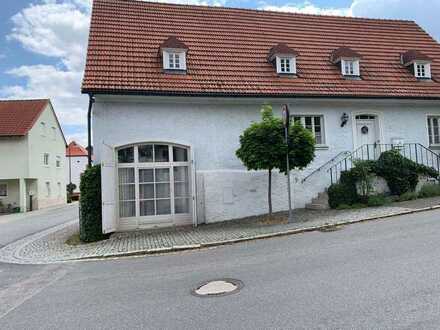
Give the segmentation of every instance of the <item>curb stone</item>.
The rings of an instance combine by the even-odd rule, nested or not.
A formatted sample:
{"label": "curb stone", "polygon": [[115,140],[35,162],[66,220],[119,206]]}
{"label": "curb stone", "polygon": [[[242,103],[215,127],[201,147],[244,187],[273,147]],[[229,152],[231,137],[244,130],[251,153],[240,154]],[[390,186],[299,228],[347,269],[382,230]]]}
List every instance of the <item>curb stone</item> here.
{"label": "curb stone", "polygon": [[33,262],[23,258],[19,257],[19,252],[27,246],[39,239],[50,234],[58,231],[74,224],[77,220],[68,222],[29,236],[23,239],[12,243],[4,247],[0,248],[0,252],[7,250],[11,251],[11,258],[5,261],[0,257],[0,262],[22,263],[31,264],[45,264],[60,263],[80,261],[84,261],[103,260],[113,258],[148,255],[156,255],[184,251],[197,250],[225,245],[229,245],[237,243],[263,239],[278,237],[316,231],[323,229],[377,220],[381,220],[398,216],[440,209],[440,205],[433,206],[391,213],[383,215],[368,217],[356,220],[338,221],[331,223],[326,223],[321,225],[291,229],[265,234],[261,234],[247,237],[196,244],[184,245],[177,245],[170,247],[157,248],[114,253],[92,256],[87,256],[67,259],[63,260],[45,261],[37,261]]}

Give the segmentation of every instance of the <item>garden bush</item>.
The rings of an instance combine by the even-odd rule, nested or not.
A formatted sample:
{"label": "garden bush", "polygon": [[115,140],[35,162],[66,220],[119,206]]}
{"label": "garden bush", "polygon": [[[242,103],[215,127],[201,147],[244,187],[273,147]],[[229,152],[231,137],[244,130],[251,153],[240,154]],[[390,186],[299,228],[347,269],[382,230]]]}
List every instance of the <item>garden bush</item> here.
{"label": "garden bush", "polygon": [[337,208],[341,205],[351,205],[358,202],[359,198],[356,187],[356,182],[352,172],[351,171],[341,172],[341,175],[339,183],[331,185],[328,189],[329,202],[330,208]]}
{"label": "garden bush", "polygon": [[408,191],[410,192],[406,192],[399,196],[398,195],[397,201],[401,202],[405,201],[414,200],[418,198],[418,194],[416,192]]}
{"label": "garden bush", "polygon": [[431,197],[440,196],[440,184],[426,184],[421,187],[421,188],[418,195],[419,198],[424,198]]}
{"label": "garden bush", "polygon": [[101,169],[99,165],[95,165],[87,168],[81,176],[80,187],[81,194],[80,199],[80,238],[82,242],[94,242],[105,238],[106,236],[102,234],[102,219],[101,188]]}
{"label": "garden bush", "polygon": [[382,206],[390,203],[391,201],[389,197],[382,195],[378,194],[380,195],[373,195],[368,197],[367,204],[369,207]]}

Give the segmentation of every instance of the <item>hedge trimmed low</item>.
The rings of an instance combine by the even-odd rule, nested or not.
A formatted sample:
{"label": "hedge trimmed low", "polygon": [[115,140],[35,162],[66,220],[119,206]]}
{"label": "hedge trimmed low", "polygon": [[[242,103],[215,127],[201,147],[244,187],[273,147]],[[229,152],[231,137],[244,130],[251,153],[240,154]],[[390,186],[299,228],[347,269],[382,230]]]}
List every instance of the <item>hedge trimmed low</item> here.
{"label": "hedge trimmed low", "polygon": [[104,239],[106,236],[102,234],[102,215],[101,192],[101,169],[99,165],[95,165],[87,168],[81,176],[80,187],[81,194],[80,197],[80,238],[82,242],[92,242]]}

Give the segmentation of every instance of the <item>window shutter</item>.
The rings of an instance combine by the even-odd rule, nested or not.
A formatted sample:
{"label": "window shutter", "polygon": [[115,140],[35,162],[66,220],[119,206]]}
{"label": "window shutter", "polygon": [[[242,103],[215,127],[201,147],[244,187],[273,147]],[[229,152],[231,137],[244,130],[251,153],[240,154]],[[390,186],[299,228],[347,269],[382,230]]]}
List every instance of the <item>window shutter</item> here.
{"label": "window shutter", "polygon": [[192,216],[193,226],[197,227],[198,223],[197,214],[197,201],[196,180],[196,167],[193,149],[191,147],[191,182],[192,202]]}
{"label": "window shutter", "polygon": [[116,213],[117,208],[116,207],[116,170],[115,149],[108,145],[102,142],[101,175],[102,203],[102,230],[104,234],[116,231],[117,224]]}
{"label": "window shutter", "polygon": [[185,70],[186,70],[186,54],[185,52],[181,52],[179,55],[180,59],[180,69]]}

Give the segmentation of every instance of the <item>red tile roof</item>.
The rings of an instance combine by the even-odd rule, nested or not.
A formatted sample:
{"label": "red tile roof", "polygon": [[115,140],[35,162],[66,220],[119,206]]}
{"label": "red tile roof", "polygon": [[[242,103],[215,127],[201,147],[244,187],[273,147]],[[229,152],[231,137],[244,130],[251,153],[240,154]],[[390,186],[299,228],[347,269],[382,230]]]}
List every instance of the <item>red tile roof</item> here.
{"label": "red tile roof", "polygon": [[405,66],[413,61],[419,60],[426,61],[432,61],[432,59],[428,56],[419,51],[415,50],[410,50],[402,54],[402,61]]}
{"label": "red tile roof", "polygon": [[[82,91],[96,93],[137,93],[157,95],[268,96],[307,96],[440,98],[440,45],[413,21],[386,20],[310,15],[215,7],[167,4],[128,0],[94,0],[86,67]],[[176,36],[188,46],[187,63],[187,74],[173,75],[163,72],[158,52],[161,43],[171,36]],[[301,53],[297,58],[298,78],[280,77],[266,60],[269,49],[279,43],[284,43]],[[339,69],[329,61],[331,52],[342,46],[346,46],[362,55],[360,80],[347,80],[342,77]],[[410,71],[400,63],[400,55],[411,49],[417,49],[432,58],[432,81],[418,81]]]}
{"label": "red tile roof", "polygon": [[27,134],[50,101],[46,99],[42,100],[8,100],[0,101],[0,136],[23,136]]}
{"label": "red tile roof", "polygon": [[287,55],[298,56],[299,54],[298,52],[294,50],[284,43],[278,43],[278,44],[271,48],[269,52],[268,59],[270,61],[274,60],[274,57],[279,54],[280,55]]}
{"label": "red tile roof", "polygon": [[88,154],[86,149],[81,146],[74,141],[70,142],[66,149],[66,156],[69,157],[83,157],[81,156],[87,157]]}
{"label": "red tile roof", "polygon": [[359,53],[353,50],[348,47],[341,47],[339,48],[334,50],[331,55],[330,60],[332,63],[336,63],[342,58],[352,58],[361,59],[362,57]]}
{"label": "red tile roof", "polygon": [[172,36],[168,38],[161,44],[160,48],[167,48],[184,49],[188,49],[188,48],[185,43],[184,43],[174,36]]}

